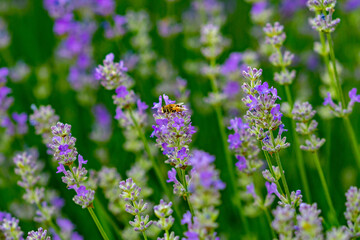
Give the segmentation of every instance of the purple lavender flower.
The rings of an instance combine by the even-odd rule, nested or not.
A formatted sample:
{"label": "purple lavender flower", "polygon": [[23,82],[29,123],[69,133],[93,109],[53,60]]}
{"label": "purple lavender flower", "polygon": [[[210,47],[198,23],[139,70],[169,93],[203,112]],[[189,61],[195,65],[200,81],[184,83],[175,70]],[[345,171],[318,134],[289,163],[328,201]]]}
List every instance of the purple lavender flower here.
{"label": "purple lavender flower", "polygon": [[[212,237],[216,236],[216,233],[212,234],[217,226],[216,219],[219,211],[214,208],[220,204],[220,190],[225,189],[225,183],[220,180],[219,173],[215,168],[213,164],[215,157],[205,152],[199,150],[195,150],[189,161],[192,167],[193,167],[190,173],[190,180],[188,180],[190,184],[189,188],[190,194],[190,201],[194,209],[195,216],[194,219],[194,223],[198,224],[196,232],[201,238],[205,239],[208,237]],[[188,233],[193,231],[192,227],[193,227],[192,223],[187,223],[189,229]],[[209,218],[205,217],[207,216],[212,216]],[[187,236],[186,232],[184,236]]]}
{"label": "purple lavender flower", "polygon": [[7,78],[9,74],[9,72],[8,68],[4,67],[2,68],[0,68],[0,86],[6,83],[7,82]]}
{"label": "purple lavender flower", "polygon": [[182,27],[181,24],[174,22],[176,21],[172,18],[166,18],[157,22],[157,27],[159,35],[164,38],[171,37],[175,36],[176,35],[182,31]]}
{"label": "purple lavender flower", "polygon": [[13,217],[8,213],[2,212],[0,212],[0,236],[4,236],[4,239],[8,240],[13,239],[17,239],[22,240],[23,238],[23,233],[19,225],[19,220]]}
{"label": "purple lavender flower", "polygon": [[73,14],[71,13],[69,13],[55,20],[54,29],[54,33],[58,35],[62,35],[66,34],[70,31],[73,26],[73,22],[74,22],[73,18]]}
{"label": "purple lavender flower", "polygon": [[341,102],[340,102],[337,104],[335,104],[329,92],[328,91],[327,96],[324,100],[323,105],[328,106],[333,114],[338,117],[343,117],[348,115],[352,113],[355,102],[360,102],[360,95],[357,95],[357,90],[358,89],[354,88],[350,90],[348,94],[350,99],[350,101],[347,106],[347,108],[342,107]]}
{"label": "purple lavender flower", "polygon": [[47,236],[47,230],[44,230],[44,229],[40,227],[37,231],[33,231],[29,232],[27,237],[26,240],[51,240],[51,237],[49,236]]}
{"label": "purple lavender flower", "polygon": [[[88,162],[79,154],[79,156],[75,144],[76,140],[71,134],[71,125],[65,124],[58,122],[56,125],[51,127],[52,132],[53,136],[53,143],[48,146],[54,151],[53,157],[60,163],[57,169],[57,173],[63,173],[62,181],[67,185],[68,189],[73,189],[76,191],[77,195],[74,196],[73,201],[79,205],[83,208],[92,207],[92,203],[94,199],[95,191],[90,188],[86,186],[87,170],[82,166]],[[73,166],[77,158],[78,162],[78,166]],[[64,166],[68,166],[71,170],[66,170]]]}
{"label": "purple lavender flower", "polygon": [[[280,111],[280,105],[275,103],[278,98],[281,99],[277,94],[277,90],[273,87],[269,88],[268,83],[264,82],[263,84],[259,79],[262,73],[262,70],[253,69],[249,66],[248,70],[243,72],[245,78],[251,81],[251,85],[245,82],[242,87],[245,94],[247,94],[243,101],[249,108],[246,114],[245,118],[249,123],[251,132],[257,136],[258,140],[262,140],[264,145],[262,149],[271,153],[276,152],[288,147],[290,144],[286,142],[286,137],[282,137],[281,135],[284,130],[281,120],[282,114]],[[277,136],[274,140],[274,142],[270,141],[268,137],[270,131],[277,129],[279,127],[279,132]]]}
{"label": "purple lavender flower", "polygon": [[151,109],[155,109],[156,111],[153,115],[155,119],[155,125],[152,126],[154,130],[150,137],[156,137],[157,144],[168,158],[165,162],[177,168],[181,168],[185,169],[188,165],[189,153],[189,145],[192,140],[192,136],[195,132],[195,128],[191,124],[190,114],[187,109],[180,111],[173,112],[169,113],[163,113],[162,108],[163,98],[166,105],[171,104],[175,104],[175,101],[170,100],[165,94],[163,96],[159,96],[159,103],[154,103],[154,107]]}
{"label": "purple lavender flower", "polygon": [[17,132],[19,135],[23,135],[27,133],[28,129],[27,121],[28,117],[26,113],[19,113],[21,114],[16,113],[12,113],[12,117],[17,124]]}
{"label": "purple lavender flower", "polygon": [[322,218],[318,216],[320,215],[321,211],[317,209],[317,204],[315,203],[312,205],[301,203],[299,209],[300,214],[296,216],[297,222],[297,224],[295,228],[296,230],[295,232],[296,238],[303,239],[323,239],[322,230]]}
{"label": "purple lavender flower", "polygon": [[95,117],[95,122],[93,126],[93,129],[90,135],[91,139],[97,142],[107,142],[110,138],[112,134],[112,125],[111,116],[105,106],[101,104],[98,104],[93,107],[93,114]]}
{"label": "purple lavender flower", "polygon": [[345,207],[346,205],[346,210],[344,214],[347,221],[347,224],[351,234],[354,238],[360,236],[360,224],[359,226],[360,220],[360,215],[358,206],[360,205],[360,192],[358,188],[356,187],[350,187],[348,191],[345,193],[346,199]]}
{"label": "purple lavender flower", "polygon": [[360,2],[356,0],[350,0],[346,1],[345,5],[345,9],[348,11],[353,11],[357,10],[360,6]]}
{"label": "purple lavender flower", "polygon": [[262,166],[262,162],[258,158],[258,154],[260,150],[258,147],[256,137],[250,132],[250,128],[248,124],[243,122],[241,118],[230,119],[230,126],[227,128],[234,130],[235,134],[230,134],[228,138],[229,148],[236,153],[236,157],[238,161],[236,165],[239,171],[244,171],[248,173],[254,172]]}
{"label": "purple lavender flower", "polygon": [[119,15],[115,15],[113,18],[114,22],[114,26],[112,26],[108,23],[107,22],[104,26],[105,30],[105,37],[109,39],[118,38],[122,36],[126,33],[125,25],[127,22],[127,20],[125,16]]}
{"label": "purple lavender flower", "polygon": [[44,2],[44,6],[49,13],[51,17],[55,18],[59,18],[72,11],[74,7],[74,4],[69,0],[45,0]]}

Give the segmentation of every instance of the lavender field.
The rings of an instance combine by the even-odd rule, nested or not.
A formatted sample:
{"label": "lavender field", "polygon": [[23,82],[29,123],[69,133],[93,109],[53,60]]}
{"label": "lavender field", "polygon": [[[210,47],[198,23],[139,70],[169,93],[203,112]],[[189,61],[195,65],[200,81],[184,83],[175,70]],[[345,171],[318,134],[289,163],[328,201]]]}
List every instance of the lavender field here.
{"label": "lavender field", "polygon": [[360,0],[53,0],[0,0],[0,240],[80,240],[84,239],[163,240],[277,239],[282,240],[347,240],[360,238],[360,70]]}

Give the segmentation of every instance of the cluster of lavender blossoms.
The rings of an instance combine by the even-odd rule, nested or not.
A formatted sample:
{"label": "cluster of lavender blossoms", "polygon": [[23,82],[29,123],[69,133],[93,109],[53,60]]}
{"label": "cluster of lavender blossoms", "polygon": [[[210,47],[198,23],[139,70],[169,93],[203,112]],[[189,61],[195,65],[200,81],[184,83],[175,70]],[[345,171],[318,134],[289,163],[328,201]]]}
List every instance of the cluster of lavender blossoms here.
{"label": "cluster of lavender blossoms", "polygon": [[127,73],[127,69],[124,65],[124,61],[114,62],[114,54],[110,53],[106,57],[102,65],[98,66],[95,71],[95,76],[106,89],[111,90],[115,90],[116,95],[113,95],[113,101],[116,106],[116,114],[115,118],[119,121],[120,126],[126,130],[123,132],[127,141],[124,146],[129,151],[137,152],[143,148],[138,131],[137,126],[141,128],[147,125],[147,116],[145,110],[149,107],[143,102],[142,102],[132,89],[133,81]]}
{"label": "cluster of lavender blossoms", "polygon": [[335,10],[336,0],[308,0],[307,5],[310,10],[314,12],[316,12],[316,16],[313,18],[308,20],[313,29],[326,33],[330,33],[334,31],[336,27],[340,22],[339,18],[333,20],[332,16]]}
{"label": "cluster of lavender blossoms", "polygon": [[[267,82],[262,83],[260,79],[263,70],[254,68],[248,67],[247,71],[243,71],[243,77],[251,82],[246,82],[241,86],[246,95],[242,100],[249,109],[246,113],[245,118],[249,123],[251,133],[256,135],[257,139],[261,141],[263,146],[262,149],[272,154],[272,153],[277,152],[290,146],[290,144],[286,142],[286,137],[281,136],[284,131],[287,131],[281,121],[282,114],[280,111],[280,104],[276,104],[276,100],[281,98],[277,94],[276,88],[272,87],[270,89]],[[279,129],[277,137],[274,140],[272,136],[274,134],[271,132],[277,129]]]}
{"label": "cluster of lavender blossoms", "polygon": [[323,105],[328,106],[333,114],[338,117],[345,117],[352,113],[355,102],[360,102],[360,95],[357,95],[357,90],[356,88],[352,88],[348,93],[350,100],[346,108],[343,107],[340,101],[338,104],[335,104],[331,96],[331,93],[329,92],[328,91],[327,96],[324,100]]}
{"label": "cluster of lavender blossoms", "polygon": [[299,103],[301,102],[296,102],[292,111],[292,116],[296,123],[296,131],[297,133],[306,137],[305,145],[301,145],[300,148],[305,151],[309,151],[313,152],[318,150],[325,142],[324,138],[321,139],[316,137],[314,133],[317,129],[318,122],[316,120],[312,119],[317,112],[313,109],[311,104],[307,102]]}
{"label": "cluster of lavender blossoms", "polygon": [[14,162],[16,166],[15,171],[16,174],[22,178],[18,181],[18,185],[22,187],[26,192],[23,196],[25,201],[31,204],[35,204],[38,208],[37,215],[34,219],[35,221],[40,222],[49,223],[56,214],[56,207],[46,201],[45,196],[45,189],[44,185],[46,184],[48,176],[42,172],[43,168],[43,164],[37,160],[37,156],[36,153],[26,152],[17,154],[14,158]]}
{"label": "cluster of lavender blossoms", "polygon": [[238,161],[236,164],[238,170],[242,172],[252,173],[259,169],[263,164],[261,160],[258,157],[260,150],[257,144],[257,140],[254,134],[250,132],[250,128],[248,123],[243,122],[242,118],[235,118],[230,120],[230,126],[227,128],[234,131],[234,134],[230,134],[228,137],[229,147],[232,150],[236,153],[236,158]]}
{"label": "cluster of lavender blossoms", "polygon": [[189,151],[189,145],[192,140],[192,135],[196,132],[194,128],[191,123],[191,116],[187,110],[176,111],[168,113],[162,111],[163,103],[163,99],[165,103],[164,107],[165,106],[171,104],[176,104],[175,101],[170,100],[168,96],[164,94],[163,96],[159,95],[159,102],[154,104],[153,109],[156,111],[153,115],[155,119],[155,125],[152,126],[154,130],[151,135],[151,137],[156,137],[157,146],[160,147],[164,155],[166,155],[168,159],[165,162],[176,168],[186,169],[189,164],[188,160],[190,156]]}
{"label": "cluster of lavender blossoms", "polygon": [[188,231],[183,234],[187,237],[184,239],[218,239],[215,230],[218,226],[216,220],[220,212],[215,208],[221,204],[220,197],[220,190],[225,189],[225,183],[220,180],[219,173],[214,166],[215,157],[205,152],[199,150],[195,150],[189,161],[192,167],[190,174],[190,181],[189,190],[191,194],[190,197],[190,201],[194,209],[193,215],[189,210],[184,215],[181,224],[188,224]]}
{"label": "cluster of lavender blossoms", "polygon": [[[93,207],[93,203],[95,191],[86,186],[87,174],[87,170],[82,166],[88,162],[77,152],[77,150],[75,146],[76,138],[72,137],[71,130],[71,125],[65,124],[58,122],[56,125],[51,127],[52,133],[53,135],[52,144],[49,145],[53,152],[54,159],[58,161],[59,165],[56,173],[63,173],[62,181],[67,185],[68,189],[74,189],[76,192],[76,196],[74,196],[73,201],[84,208]],[[74,162],[78,159],[78,166],[74,166]],[[65,167],[69,167],[68,171]]]}
{"label": "cluster of lavender blossoms", "polygon": [[270,57],[270,62],[275,66],[281,68],[280,72],[276,72],[274,75],[274,81],[275,81],[282,85],[288,85],[292,84],[296,74],[295,70],[290,71],[286,68],[293,62],[294,55],[288,51],[282,53],[281,49],[286,38],[286,35],[283,31],[283,26],[279,22],[275,22],[274,25],[267,23],[263,30],[266,36],[265,42],[273,47],[273,53]]}
{"label": "cluster of lavender blossoms", "polygon": [[172,202],[167,203],[162,199],[161,198],[159,205],[154,206],[154,211],[155,215],[160,219],[158,221],[154,222],[155,225],[160,228],[160,229],[165,231],[163,238],[158,238],[158,240],[179,240],[179,236],[175,236],[174,232],[169,233],[170,228],[171,228],[174,223],[174,219],[172,216],[173,210],[171,209],[172,203]]}
{"label": "cluster of lavender blossoms", "polygon": [[120,196],[126,203],[125,207],[125,211],[135,216],[134,220],[128,223],[133,227],[135,231],[142,232],[145,237],[145,232],[153,223],[153,221],[149,220],[149,215],[143,215],[145,211],[146,211],[148,207],[148,203],[144,202],[144,199],[139,199],[141,188],[136,185],[134,181],[130,177],[125,181],[121,181],[119,185],[121,191]]}
{"label": "cluster of lavender blossoms", "polygon": [[350,187],[348,191],[345,193],[346,199],[345,207],[346,205],[346,210],[344,214],[347,221],[348,229],[348,231],[352,235],[350,236],[356,238],[360,236],[360,213],[359,209],[360,201],[360,190],[356,187]]}
{"label": "cluster of lavender blossoms", "polygon": [[[5,212],[0,212],[0,239],[9,240],[23,240],[23,233],[19,225],[19,220],[16,218],[11,216],[9,213]],[[26,240],[51,240],[51,237],[47,235],[47,230],[46,230],[41,227],[36,231],[32,230],[33,231],[28,232],[28,237],[27,235]]]}

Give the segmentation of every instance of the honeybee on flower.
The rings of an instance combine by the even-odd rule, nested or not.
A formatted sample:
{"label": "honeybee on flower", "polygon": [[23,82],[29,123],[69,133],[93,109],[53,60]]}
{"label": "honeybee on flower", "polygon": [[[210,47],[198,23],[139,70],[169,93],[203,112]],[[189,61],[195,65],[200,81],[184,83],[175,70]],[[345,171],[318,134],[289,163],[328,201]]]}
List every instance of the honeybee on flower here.
{"label": "honeybee on flower", "polygon": [[162,113],[170,113],[181,112],[187,110],[185,106],[184,105],[183,107],[184,103],[180,103],[176,104],[168,104],[162,107],[161,108]]}

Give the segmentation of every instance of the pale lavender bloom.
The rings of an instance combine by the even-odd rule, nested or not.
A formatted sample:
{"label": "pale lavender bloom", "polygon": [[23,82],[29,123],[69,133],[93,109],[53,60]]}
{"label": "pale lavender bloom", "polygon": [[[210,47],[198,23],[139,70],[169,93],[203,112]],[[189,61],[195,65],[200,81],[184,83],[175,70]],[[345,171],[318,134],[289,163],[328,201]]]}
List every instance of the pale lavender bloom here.
{"label": "pale lavender bloom", "polygon": [[17,124],[16,128],[17,134],[22,135],[26,134],[28,131],[28,127],[27,123],[28,117],[26,113],[19,113],[21,114],[16,113],[12,113],[12,117],[13,119],[16,123]]}
{"label": "pale lavender bloom", "polygon": [[[7,48],[9,46],[11,39],[10,35],[7,28],[7,24],[1,17],[0,20],[0,49]],[[0,82],[1,84],[1,80]]]}
{"label": "pale lavender bloom", "polygon": [[5,67],[1,67],[3,68],[0,68],[0,84],[2,85],[6,83],[7,82],[7,78],[9,74],[9,69]]}
{"label": "pale lavender bloom", "polygon": [[19,225],[19,220],[13,217],[8,213],[4,212],[0,212],[0,230],[1,234],[5,237],[6,240],[12,240],[14,239],[19,240],[23,240],[23,233]]}
{"label": "pale lavender bloom", "polygon": [[320,240],[323,239],[322,229],[323,231],[322,222],[322,218],[318,216],[320,215],[321,211],[317,209],[317,204],[315,203],[312,205],[301,203],[299,209],[300,214],[296,216],[297,224],[295,227],[295,234],[298,239],[316,239]]}
{"label": "pale lavender bloom", "polygon": [[322,13],[316,16],[315,18],[309,19],[309,22],[313,29],[319,31],[326,33],[330,33],[334,31],[335,31],[336,26],[340,23],[340,19],[338,18],[337,18],[333,20],[332,16],[333,12],[331,10],[326,16],[323,14]]}
{"label": "pale lavender bloom", "polygon": [[107,142],[110,138],[112,134],[112,122],[110,113],[108,111],[105,106],[101,104],[98,104],[93,107],[93,113],[95,117],[95,122],[93,126],[93,129],[90,135],[90,138],[95,141],[100,142]]}
{"label": "pale lavender bloom", "polygon": [[157,27],[159,35],[164,38],[171,37],[176,35],[182,31],[182,27],[181,24],[176,23],[174,19],[172,18],[164,18],[166,19],[159,20],[157,23]]}
{"label": "pale lavender bloom", "polygon": [[294,208],[293,209],[290,205],[287,205],[283,206],[277,206],[277,208],[276,209],[272,211],[274,216],[274,220],[271,224],[273,228],[279,235],[280,239],[292,239],[293,237],[294,219],[296,212]]}
{"label": "pale lavender bloom", "polygon": [[[15,82],[19,82],[23,81],[29,76],[30,72],[31,71],[29,67],[26,63],[22,61],[18,61],[15,66],[14,66],[10,69],[10,73],[9,73],[11,81]],[[1,83],[1,79],[0,81]]]}
{"label": "pale lavender bloom", "polygon": [[356,0],[350,0],[346,1],[345,5],[345,9],[348,11],[356,11],[359,7],[360,9],[360,1]]}
{"label": "pale lavender bloom", "polygon": [[306,5],[307,0],[282,0],[280,10],[285,16],[290,17],[295,13],[298,11],[303,9]]}
{"label": "pale lavender bloom", "polygon": [[359,237],[360,235],[360,215],[359,211],[360,199],[360,192],[358,188],[353,186],[345,193],[346,199],[345,207],[346,205],[346,210],[344,214],[347,221],[347,224],[350,232],[353,237]]}
{"label": "pale lavender bloom", "polygon": [[102,85],[108,90],[115,89],[121,85],[122,85],[125,80],[126,83],[127,79],[126,74],[127,69],[124,65],[124,64],[123,60],[118,63],[114,63],[114,55],[115,54],[112,53],[108,54],[103,62],[103,65],[99,65],[95,70],[95,79],[100,80]]}
{"label": "pale lavender bloom", "polygon": [[131,177],[125,180],[127,181],[121,181],[119,185],[121,191],[120,196],[123,200],[127,202],[125,207],[125,211],[135,216],[134,221],[129,221],[129,224],[134,227],[135,231],[145,232],[153,223],[153,221],[149,220],[149,215],[144,215],[144,213],[148,207],[148,203],[144,203],[144,199],[139,199],[140,191],[141,193],[141,188],[136,185],[133,181]]}
{"label": "pale lavender bloom", "polygon": [[329,240],[349,240],[351,239],[351,235],[346,227],[342,226],[344,227],[337,228],[333,228],[329,231],[326,234],[326,239]]}
{"label": "pale lavender bloom", "polygon": [[350,99],[350,102],[348,103],[347,108],[342,107],[341,102],[340,102],[337,104],[335,104],[331,96],[330,92],[327,93],[327,97],[324,100],[323,105],[328,106],[329,106],[332,112],[335,116],[341,117],[346,116],[352,113],[355,102],[360,102],[360,95],[357,95],[357,90],[358,89],[354,88],[350,90],[348,94]]}
{"label": "pale lavender bloom", "polygon": [[237,52],[233,52],[233,54],[232,52],[227,60],[226,60],[222,66],[221,70],[222,74],[227,75],[232,74],[230,73],[238,72],[240,69],[240,65],[243,59],[242,53]]}
{"label": "pale lavender bloom", "polygon": [[[68,189],[73,189],[76,191],[77,195],[74,196],[73,201],[77,204],[83,208],[92,207],[92,203],[94,199],[95,191],[90,188],[85,186],[87,177],[87,170],[82,166],[88,162],[79,154],[79,156],[75,145],[76,139],[72,137],[71,130],[71,125],[65,124],[58,122],[56,125],[51,127],[52,132],[53,136],[53,143],[48,146],[54,151],[53,157],[59,162],[56,173],[63,173],[62,181],[68,185]],[[77,158],[78,162],[78,166],[73,166]],[[72,171],[65,169],[65,165],[72,169]]]}
{"label": "pale lavender bloom", "polygon": [[[125,26],[127,22],[127,20],[125,16],[119,15],[115,15],[113,18],[114,22],[114,26],[107,22],[104,22],[104,33],[106,38],[110,39],[117,38],[122,36],[126,33],[126,29]],[[129,61],[124,61],[127,62]]]}
{"label": "pale lavender bloom", "polygon": [[75,6],[73,2],[70,0],[44,0],[44,6],[47,11],[52,18],[59,18],[67,14],[68,13],[72,12]]}
{"label": "pale lavender bloom", "polygon": [[58,35],[62,35],[66,34],[70,32],[74,22],[72,13],[67,13],[67,14],[55,20],[54,27],[54,33]]}
{"label": "pale lavender bloom", "polygon": [[[169,231],[172,226],[174,222],[174,219],[171,214],[173,213],[173,212],[172,208],[171,210],[172,202],[167,203],[162,199],[161,198],[159,205],[154,206],[154,211],[155,215],[160,219],[158,221],[154,222],[155,225],[161,229],[167,231]],[[164,239],[166,239],[166,236],[164,236]]]}
{"label": "pale lavender bloom", "polygon": [[116,5],[114,0],[95,0],[94,3],[94,11],[99,14],[103,16],[107,16],[113,14],[115,9]]}
{"label": "pale lavender bloom", "polygon": [[37,231],[33,231],[29,232],[27,237],[26,240],[51,240],[51,237],[49,236],[47,236],[47,230],[44,230],[44,229],[40,227]]}
{"label": "pale lavender bloom", "polygon": [[258,1],[260,2],[255,2],[252,6],[251,11],[251,15],[259,15],[263,13],[267,8],[268,7],[268,3],[265,1]]}

